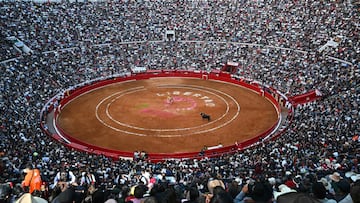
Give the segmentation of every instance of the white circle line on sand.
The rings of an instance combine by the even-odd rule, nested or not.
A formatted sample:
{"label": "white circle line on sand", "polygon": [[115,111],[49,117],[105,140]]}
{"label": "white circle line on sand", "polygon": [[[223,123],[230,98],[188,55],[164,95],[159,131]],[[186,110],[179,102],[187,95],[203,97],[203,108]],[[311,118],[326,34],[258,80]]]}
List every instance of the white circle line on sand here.
{"label": "white circle line on sand", "polygon": [[145,88],[142,86],[140,87],[130,88],[123,91],[121,91],[106,97],[98,103],[95,109],[95,115],[98,121],[104,125],[105,126],[113,130],[117,131],[121,131],[121,130],[110,125],[109,125],[101,119],[98,113],[99,108],[103,102],[117,94],[120,94],[124,92],[136,90],[143,89]]}
{"label": "white circle line on sand", "polygon": [[[179,137],[191,135],[204,133],[216,130],[223,127],[227,125],[231,122],[239,115],[240,111],[240,106],[238,102],[231,96],[225,93],[215,89],[201,86],[195,86],[195,87],[211,90],[215,91],[225,95],[232,99],[237,106],[237,111],[234,117],[228,121],[221,124],[213,128],[211,128],[204,130],[186,134],[172,134],[156,135],[152,135],[152,137]],[[115,95],[120,94],[124,92],[128,92],[134,90],[141,89],[145,89],[143,86],[142,87],[132,88],[111,95],[107,97],[98,104],[96,108],[96,116],[99,121],[100,122],[104,125],[116,131],[121,132],[132,135],[141,136],[148,136],[148,135],[141,133],[137,133],[129,131],[125,131],[114,127],[105,123],[102,119],[99,118],[98,111],[99,106],[106,100],[114,96]],[[175,87],[179,88],[184,87],[188,87],[190,86],[189,85],[176,86],[172,85],[167,85],[167,87]],[[165,87],[165,84],[161,86]],[[189,87],[194,87],[193,85]]]}

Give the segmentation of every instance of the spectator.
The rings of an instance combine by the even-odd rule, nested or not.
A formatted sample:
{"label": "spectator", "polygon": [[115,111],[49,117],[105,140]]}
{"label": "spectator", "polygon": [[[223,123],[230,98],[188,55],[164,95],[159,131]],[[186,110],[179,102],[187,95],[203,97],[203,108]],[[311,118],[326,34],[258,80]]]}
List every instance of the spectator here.
{"label": "spectator", "polygon": [[189,187],[186,192],[186,199],[183,201],[181,202],[186,203],[197,203],[199,202],[199,198],[200,194],[197,188],[195,187]]}
{"label": "spectator", "polygon": [[145,200],[146,199],[144,195],[147,193],[147,187],[145,185],[141,184],[136,186],[135,185],[134,192],[134,197],[131,201],[134,203],[140,203],[140,202]]}
{"label": "spectator", "polygon": [[39,203],[47,203],[49,202],[44,199],[36,196],[32,196],[30,193],[27,193],[23,194],[20,198],[15,201],[15,203],[26,203],[30,202]]}
{"label": "spectator", "polygon": [[230,182],[227,188],[228,193],[231,195],[231,196],[233,200],[240,191],[241,191],[241,187],[240,187],[242,183],[243,182],[239,179],[241,178],[236,178],[235,180]]}
{"label": "spectator", "polygon": [[233,200],[230,195],[226,192],[222,192],[218,193],[214,194],[215,195],[211,198],[210,203],[233,203]]}
{"label": "spectator", "polygon": [[273,194],[275,200],[277,200],[279,196],[280,196],[290,193],[296,193],[297,191],[293,189],[292,189],[286,185],[284,184],[282,184],[278,186],[279,191],[274,191]]}
{"label": "spectator", "polygon": [[73,203],[76,199],[75,188],[72,186],[68,186],[70,187],[64,187],[60,193],[58,195],[54,196],[54,199],[50,202],[53,203]]}
{"label": "spectator", "polygon": [[41,175],[40,170],[36,168],[34,170],[31,165],[29,165],[24,169],[24,173],[26,173],[25,177],[22,183],[22,187],[23,187],[25,192],[30,192],[28,193],[32,194],[36,191],[40,192],[42,184]]}
{"label": "spectator", "polygon": [[223,181],[220,179],[218,174],[214,173],[215,174],[212,174],[208,181],[207,185],[209,193],[212,194],[213,194],[213,191],[215,187],[219,186],[224,189],[225,189],[225,185]]}
{"label": "spectator", "polygon": [[335,203],[337,202],[333,199],[328,199],[326,198],[327,194],[327,191],[324,185],[320,182],[315,182],[312,187],[312,190],[315,198],[319,200],[320,202],[325,203]]}
{"label": "spectator", "polygon": [[360,203],[360,182],[357,182],[351,189],[350,193],[353,203]]}
{"label": "spectator", "polygon": [[337,188],[335,192],[336,192],[336,196],[335,197],[337,201],[337,202],[342,203],[352,203],[352,199],[350,193],[350,183],[345,179],[343,179],[336,183]]}
{"label": "spectator", "polygon": [[272,188],[270,184],[266,182],[251,182],[243,186],[241,191],[236,197],[234,200],[234,203],[241,203],[250,201],[257,202],[264,202],[266,203],[273,202],[273,192]]}
{"label": "spectator", "polygon": [[217,202],[218,203],[232,203],[233,201],[233,199],[229,193],[221,186],[217,186],[213,188],[213,194],[211,196],[210,202],[213,203]]}
{"label": "spectator", "polygon": [[83,185],[87,187],[88,186],[92,185],[96,185],[96,180],[95,176],[92,172],[88,171],[86,172],[82,172],[80,181],[80,185]]}
{"label": "spectator", "polygon": [[72,185],[72,184],[76,183],[76,178],[72,171],[71,171],[67,168],[62,168],[56,175],[54,179],[53,188],[57,186],[58,184],[62,184],[64,183],[68,185]]}

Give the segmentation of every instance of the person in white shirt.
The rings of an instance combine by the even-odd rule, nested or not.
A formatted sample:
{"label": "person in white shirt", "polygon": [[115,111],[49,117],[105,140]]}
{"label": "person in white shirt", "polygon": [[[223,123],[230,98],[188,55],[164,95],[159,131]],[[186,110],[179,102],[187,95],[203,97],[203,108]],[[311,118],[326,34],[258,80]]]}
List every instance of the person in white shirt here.
{"label": "person in white shirt", "polygon": [[66,183],[66,185],[71,185],[75,183],[76,182],[76,178],[72,171],[68,170],[60,170],[56,175],[54,179],[54,184],[53,182],[52,188],[54,188],[60,183]]}

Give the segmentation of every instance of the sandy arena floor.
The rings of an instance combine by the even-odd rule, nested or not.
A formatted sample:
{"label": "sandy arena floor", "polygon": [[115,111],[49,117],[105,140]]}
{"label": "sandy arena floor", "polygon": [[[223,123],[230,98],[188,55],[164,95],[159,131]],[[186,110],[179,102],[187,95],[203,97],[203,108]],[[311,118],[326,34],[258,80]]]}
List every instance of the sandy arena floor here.
{"label": "sandy arena floor", "polygon": [[[88,92],[74,99],[64,107],[59,116],[57,123],[64,131],[73,137],[87,143],[109,149],[124,151],[145,151],[149,153],[171,153],[200,151],[204,146],[215,146],[219,144],[226,146],[249,139],[267,130],[277,122],[278,115],[274,106],[265,98],[252,91],[248,90],[236,85],[219,81],[175,77],[173,78],[155,78],[143,80],[136,80],[113,84]],[[211,121],[204,119],[199,114],[203,112],[211,116]]]}

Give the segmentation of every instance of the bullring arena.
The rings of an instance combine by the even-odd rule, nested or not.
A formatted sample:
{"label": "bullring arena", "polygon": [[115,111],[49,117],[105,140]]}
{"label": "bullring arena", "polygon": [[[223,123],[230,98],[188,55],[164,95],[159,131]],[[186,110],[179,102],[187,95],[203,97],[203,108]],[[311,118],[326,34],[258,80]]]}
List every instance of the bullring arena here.
{"label": "bullring arena", "polygon": [[[262,1],[172,1],[34,0],[22,1],[0,0],[1,21],[0,44],[1,91],[0,100],[0,202],[25,202],[28,197],[37,202],[166,202],[173,203],[192,202],[305,202],[304,198],[312,202],[326,201],[339,202],[360,202],[360,110],[360,43],[359,39],[360,5],[358,0],[338,1]],[[214,188],[212,183],[223,186]],[[288,201],[283,197],[296,198]],[[283,194],[283,190],[292,194]]]}
{"label": "bullring arena", "polygon": [[[58,134],[78,145],[75,146],[86,146],[86,149],[97,149],[101,153],[110,152],[119,156],[131,156],[136,151],[146,151],[150,157],[162,156],[169,157],[177,157],[196,156],[202,149],[215,150],[232,150],[249,145],[277,130],[280,120],[280,107],[275,98],[255,85],[251,85],[230,78],[230,74],[222,73],[201,73],[172,71],[164,74],[160,72],[136,74],[128,77],[122,77],[98,82],[66,93],[66,97],[57,109],[54,121]],[[201,112],[210,115],[210,121],[201,117]]]}

